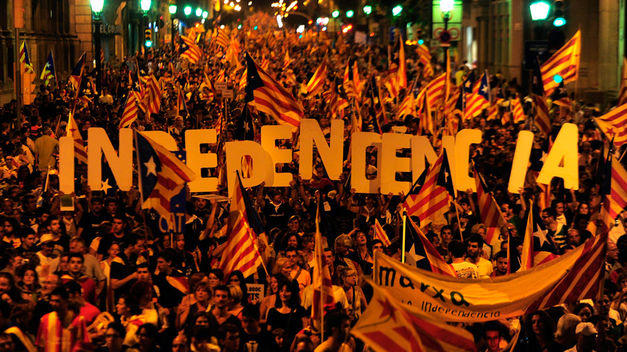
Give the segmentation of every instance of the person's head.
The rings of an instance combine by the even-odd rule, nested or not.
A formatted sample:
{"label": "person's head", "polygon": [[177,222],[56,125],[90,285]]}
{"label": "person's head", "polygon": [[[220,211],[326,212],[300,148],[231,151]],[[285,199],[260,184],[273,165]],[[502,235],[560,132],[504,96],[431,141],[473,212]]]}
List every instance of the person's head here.
{"label": "person's head", "polygon": [[37,236],[34,233],[30,232],[25,234],[22,237],[22,248],[29,250],[34,247],[35,244],[37,240]]}
{"label": "person's head", "polygon": [[345,269],[340,272],[341,283],[342,282],[345,287],[353,287],[358,284],[357,283],[357,274],[356,270],[348,267],[342,267]]}
{"label": "person's head", "polygon": [[84,258],[83,254],[77,253],[70,253],[68,257],[68,270],[71,274],[76,275],[80,274],[82,272],[84,265]]}
{"label": "person's head", "polygon": [[595,306],[598,314],[602,316],[607,315],[608,315],[610,308],[611,301],[607,293],[603,293],[597,301],[596,299]]}
{"label": "person's head", "polygon": [[224,277],[224,273],[219,269],[215,268],[210,270],[208,276],[208,281],[209,285],[212,289],[221,284]]}
{"label": "person's head", "polygon": [[17,269],[16,274],[18,278],[24,285],[29,286],[36,286],[39,284],[39,280],[38,275],[34,267],[28,265],[24,265]]}
{"label": "person's head", "polygon": [[564,214],[564,204],[562,201],[558,200],[553,200],[551,206],[555,212],[556,215],[559,216],[563,214]]}
{"label": "person's head", "polygon": [[69,249],[70,253],[86,254],[86,247],[85,242],[82,238],[78,237],[73,237],[70,241],[69,245]]}
{"label": "person's head", "polygon": [[157,268],[161,273],[165,273],[169,274],[171,272],[172,268],[172,264],[175,257],[175,255],[173,254],[171,249],[167,249],[159,253],[159,255],[157,261]]}
{"label": "person's head", "polygon": [[584,351],[586,352],[595,350],[595,345],[596,337],[598,332],[596,328],[593,323],[589,322],[581,322],[576,326],[575,331],[577,338],[577,351]]}
{"label": "person's head", "polygon": [[65,311],[67,310],[67,306],[69,297],[67,291],[62,287],[57,287],[52,291],[50,295],[49,302],[51,308],[62,316]]}
{"label": "person's head", "polygon": [[230,298],[230,291],[226,285],[219,285],[214,288],[213,301],[213,303],[217,308],[222,309],[226,308],[228,306]]}
{"label": "person's head", "polygon": [[467,243],[467,256],[470,258],[475,259],[480,255],[483,245],[483,239],[479,234],[475,234],[470,236]]}
{"label": "person's head", "polygon": [[179,334],[173,339],[172,344],[172,351],[175,352],[186,352],[189,350],[188,346],[187,337],[183,334]]}
{"label": "person's head", "polygon": [[0,333],[0,352],[11,352],[15,351],[15,344],[10,334],[4,333]]}
{"label": "person's head", "polygon": [[183,251],[185,248],[185,235],[183,234],[177,234],[175,237],[175,249],[179,251]]}
{"label": "person's head", "polygon": [[126,330],[122,324],[118,322],[109,323],[105,332],[105,346],[111,351],[121,351],[124,338],[126,334]]}
{"label": "person's head", "polygon": [[48,231],[49,231],[53,234],[57,234],[61,233],[61,227],[59,218],[55,216],[50,216],[48,219],[48,227],[47,225]]}
{"label": "person's head", "polygon": [[326,265],[332,265],[333,263],[334,258],[334,254],[332,250],[329,248],[325,248],[323,252],[323,264]]}
{"label": "person's head", "polygon": [[221,351],[228,352],[234,352],[240,350],[240,336],[241,332],[239,327],[233,324],[228,323],[219,327],[217,335],[219,344],[221,348]]}
{"label": "person's head", "polygon": [[210,322],[209,316],[208,313],[204,312],[198,312],[194,317],[192,321],[195,328],[209,328]]}
{"label": "person's head", "polygon": [[581,236],[579,230],[576,228],[570,228],[568,231],[567,240],[569,245],[574,246],[579,246],[582,242]]}
{"label": "person's head", "polygon": [[500,273],[501,274],[506,274],[508,269],[509,263],[507,253],[507,251],[503,250],[498,252],[495,256],[496,266],[496,271]]}
{"label": "person's head", "polygon": [[241,319],[243,329],[248,332],[252,332],[256,331],[259,326],[260,315],[259,306],[251,304],[247,304],[242,310],[242,321]]}
{"label": "person's head", "polygon": [[138,328],[136,334],[138,338],[141,351],[146,352],[153,351],[156,346],[156,340],[158,333],[158,331],[155,325],[149,323],[145,323]]}
{"label": "person's head", "polygon": [[384,243],[380,240],[377,239],[372,241],[372,251],[373,253],[377,251],[383,251],[384,247],[383,244]]}
{"label": "person's head", "polygon": [[561,316],[558,321],[556,330],[555,335],[555,340],[563,346],[568,347],[572,347],[576,342],[576,336],[575,329],[577,325],[581,322],[581,318],[577,315],[568,313]]}
{"label": "person's head", "polygon": [[41,291],[42,295],[49,295],[53,290],[59,286],[60,279],[58,275],[53,273],[49,274],[48,274],[41,278]]}
{"label": "person's head", "polygon": [[465,255],[467,250],[466,246],[463,242],[456,240],[454,240],[449,243],[448,248],[452,258],[464,258]]}
{"label": "person's head", "polygon": [[119,235],[123,233],[125,225],[125,221],[124,217],[120,215],[121,216],[114,216],[113,219],[111,228],[111,232],[115,235]]}
{"label": "person's head", "polygon": [[291,217],[290,218],[288,222],[288,227],[290,231],[296,233],[300,231],[300,218],[296,215],[295,215]]}
{"label": "person's head", "polygon": [[288,307],[293,308],[297,307],[300,303],[299,289],[298,282],[294,280],[289,280],[282,280],[279,284],[278,296],[276,302],[276,307],[281,307],[284,305]]}
{"label": "person's head", "polygon": [[229,285],[228,285],[230,301],[229,300],[229,305],[232,306],[236,306],[237,304],[242,302],[243,293],[241,288],[239,285],[231,284]]}
{"label": "person's head", "polygon": [[335,243],[335,253],[339,256],[343,256],[347,255],[349,250],[352,246],[352,242],[351,238],[347,235],[341,235],[336,238]]}
{"label": "person's head", "polygon": [[453,238],[452,232],[452,228],[450,226],[446,225],[441,228],[440,236],[442,245],[446,246],[450,243]]}
{"label": "person's head", "polygon": [[545,225],[549,225],[553,223],[555,221],[556,217],[556,215],[554,209],[550,208],[545,208],[541,213],[541,217]]}
{"label": "person's head", "polygon": [[366,246],[368,242],[366,234],[362,231],[357,231],[355,235],[355,242],[356,246]]}
{"label": "person's head", "polygon": [[0,272],[0,295],[5,294],[9,294],[12,290],[13,292],[15,286],[15,282],[12,274],[8,272]]}
{"label": "person's head", "polygon": [[109,258],[113,258],[117,257],[120,253],[121,250],[120,245],[119,243],[115,242],[113,242],[110,246],[107,252]]}
{"label": "person's head", "polygon": [[207,303],[209,300],[211,296],[210,289],[208,283],[200,281],[195,287],[194,290],[194,296],[196,300],[200,302]]}
{"label": "person's head", "polygon": [[504,326],[500,323],[496,321],[492,321],[484,324],[484,333],[487,346],[487,352],[496,352],[501,351],[500,344],[504,334],[505,330]]}
{"label": "person's head", "polygon": [[528,322],[531,330],[537,339],[542,339],[546,342],[552,340],[555,328],[553,321],[548,314],[544,311],[536,311],[530,315]]}
{"label": "person's head", "polygon": [[296,234],[289,234],[286,241],[286,248],[296,248],[296,249],[301,247],[301,242],[299,236]]}
{"label": "person's head", "polygon": [[286,266],[290,268],[290,269],[294,268],[297,264],[298,260],[298,253],[295,247],[291,247],[287,249],[285,253],[285,257],[287,258],[287,262]]}
{"label": "person's head", "polygon": [[118,298],[115,308],[116,310],[116,314],[121,317],[131,315],[131,311],[132,311],[131,305],[127,296],[123,296]]}
{"label": "person's head", "polygon": [[350,322],[349,318],[343,310],[337,308],[328,312],[325,317],[324,326],[327,336],[333,337],[336,341],[340,342],[344,342],[347,338],[349,333],[350,327]]}
{"label": "person's head", "polygon": [[149,270],[147,263],[143,263],[139,265],[138,265],[136,269],[137,275],[137,281],[144,282],[150,282],[152,278],[150,273]]}
{"label": "person's head", "polygon": [[586,303],[580,303],[575,306],[575,308],[572,312],[579,317],[583,323],[584,322],[590,321],[591,318],[594,314],[594,310],[592,306],[590,304]]}

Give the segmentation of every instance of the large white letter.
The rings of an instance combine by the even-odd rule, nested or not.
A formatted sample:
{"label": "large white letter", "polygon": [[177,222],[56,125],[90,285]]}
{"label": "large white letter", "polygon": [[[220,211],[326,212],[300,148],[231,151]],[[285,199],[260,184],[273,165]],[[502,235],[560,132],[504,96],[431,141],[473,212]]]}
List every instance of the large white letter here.
{"label": "large white letter", "polygon": [[228,188],[229,196],[232,196],[233,189],[236,177],[236,171],[240,171],[241,176],[242,158],[249,155],[252,159],[252,163],[249,178],[242,177],[242,183],[244,187],[252,187],[261,184],[263,181],[268,186],[272,184],[273,172],[273,162],[270,156],[262,148],[259,144],[253,141],[234,141],[225,143]]}
{"label": "large white letter", "polygon": [[549,184],[554,176],[564,179],[564,188],[578,190],[578,129],[576,125],[571,123],[565,123],[561,128],[553,145],[546,158],[537,180],[538,183]]}
{"label": "large white letter", "polygon": [[425,159],[427,160],[430,165],[434,164],[438,157],[433,147],[430,142],[426,136],[419,135],[411,137],[411,148],[412,176],[412,183],[416,181],[420,176],[426,168]]}
{"label": "large white letter", "polygon": [[133,130],[126,128],[120,129],[119,134],[119,156],[113,147],[104,129],[96,127],[88,128],[88,185],[93,190],[102,190],[102,171],[101,158],[103,154],[108,163],[119,189],[123,191],[129,191],[132,185],[133,167]]}
{"label": "large white letter", "polygon": [[178,151],[178,146],[176,141],[173,136],[171,136],[168,132],[162,131],[142,131],[142,134],[146,136],[152,140],[156,142],[169,151]]}
{"label": "large white letter", "polygon": [[292,149],[286,149],[276,147],[276,140],[291,139],[292,135],[292,127],[287,125],[266,125],[261,127],[261,146],[270,156],[272,160],[273,183],[266,186],[279,187],[288,187],[293,179],[293,175],[291,173],[279,172],[276,171],[276,165],[280,163],[292,163]]}
{"label": "large white letter", "polygon": [[531,131],[519,131],[518,137],[514,154],[508,187],[508,191],[514,194],[518,194],[522,191],[529,164],[529,159],[533,145],[534,135]]}
{"label": "large white letter", "polygon": [[217,168],[217,157],[216,153],[207,152],[202,154],[199,147],[203,144],[215,144],[217,141],[216,129],[193,129],[186,130],[185,135],[186,162],[188,167],[197,175],[197,178],[188,184],[191,192],[215,192],[218,188],[218,181],[217,177],[201,177],[201,170],[204,168]]}
{"label": "large white letter", "polygon": [[390,133],[384,133],[382,139],[382,159],[380,173],[381,184],[380,191],[383,194],[407,194],[411,188],[412,182],[406,181],[396,181],[396,172],[411,172],[411,159],[406,157],[397,157],[397,150],[410,148],[412,136],[408,134]]}
{"label": "large white letter", "polygon": [[59,190],[65,194],[70,194],[74,192],[74,139],[70,136],[66,136],[59,139]]}
{"label": "large white letter", "polygon": [[308,180],[312,178],[313,164],[313,149],[314,141],[321,159],[325,167],[328,177],[332,180],[339,180],[342,171],[344,132],[344,120],[336,119],[331,120],[331,126],[330,143],[328,144],[317,121],[312,119],[302,119],[300,126],[300,147],[299,170],[300,175],[303,179]]}
{"label": "large white letter", "polygon": [[[478,129],[463,129],[457,133],[455,140],[455,152],[454,156],[455,160],[454,165],[455,163],[456,184],[457,190],[465,192],[469,189],[476,192],[476,184],[474,178],[469,176],[469,148],[471,144],[476,144],[481,143],[482,137],[482,132]],[[446,155],[451,158],[451,154]]]}
{"label": "large white letter", "polygon": [[381,150],[381,135],[371,132],[357,132],[352,134],[351,159],[351,186],[358,193],[379,193],[378,189],[380,184],[381,172],[380,162],[381,158],[378,156],[379,165],[377,165],[377,175],[375,179],[371,180],[366,178],[366,147],[373,145],[377,147],[379,153]]}

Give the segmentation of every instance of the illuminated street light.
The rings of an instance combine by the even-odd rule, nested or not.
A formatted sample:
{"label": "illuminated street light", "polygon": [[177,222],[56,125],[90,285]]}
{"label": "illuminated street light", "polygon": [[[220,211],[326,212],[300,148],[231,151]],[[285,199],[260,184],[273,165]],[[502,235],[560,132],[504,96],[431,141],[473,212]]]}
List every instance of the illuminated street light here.
{"label": "illuminated street light", "polygon": [[332,13],[332,17],[335,18],[339,17],[340,13],[338,10],[334,10]]}
{"label": "illuminated street light", "polygon": [[198,7],[195,12],[195,14],[197,17],[201,17],[203,10],[199,7]]}
{"label": "illuminated street light", "polygon": [[454,0],[441,0],[439,5],[440,7],[440,11],[444,13],[453,11],[454,5]]}
{"label": "illuminated street light", "polygon": [[168,9],[170,14],[175,14],[177,11],[177,5],[175,4],[171,4]]}
{"label": "illuminated street light", "polygon": [[104,3],[104,0],[91,0],[90,3],[92,11],[94,14],[98,15],[102,12]]}
{"label": "illuminated street light", "polygon": [[348,18],[352,18],[354,15],[354,11],[352,10],[348,10],[346,13],[346,17]]}
{"label": "illuminated street light", "polygon": [[564,17],[556,17],[553,22],[553,26],[557,27],[561,27],[565,25],[567,21],[566,20]]}
{"label": "illuminated street light", "polygon": [[208,11],[203,11],[202,14],[202,18],[205,19],[208,17]]}
{"label": "illuminated street light", "polygon": [[372,6],[368,5],[367,5],[363,7],[363,10],[364,14],[369,15],[371,14],[372,10]]}
{"label": "illuminated street light", "polygon": [[150,10],[151,6],[151,0],[140,0],[140,6],[143,12],[147,12]]}
{"label": "illuminated street light", "polygon": [[403,9],[402,5],[399,4],[399,5],[394,6],[392,10],[392,13],[394,17],[398,17],[402,13]]}
{"label": "illuminated street light", "polygon": [[535,1],[529,5],[530,9],[531,17],[533,21],[538,21],[545,20],[549,17],[548,16],[550,10],[550,6],[548,2],[544,1]]}
{"label": "illuminated street light", "polygon": [[192,10],[191,6],[187,5],[189,6],[185,6],[184,10],[184,14],[187,16],[190,16],[192,11]]}

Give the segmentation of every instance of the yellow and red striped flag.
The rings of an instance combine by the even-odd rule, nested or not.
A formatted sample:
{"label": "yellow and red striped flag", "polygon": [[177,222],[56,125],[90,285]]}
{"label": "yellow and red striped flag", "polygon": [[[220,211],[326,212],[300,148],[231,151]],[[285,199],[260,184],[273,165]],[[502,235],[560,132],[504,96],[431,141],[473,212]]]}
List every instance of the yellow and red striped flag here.
{"label": "yellow and red striped flag", "polygon": [[407,211],[407,216],[417,216],[420,220],[420,226],[423,227],[435,220],[443,221],[444,213],[448,211],[450,207],[450,200],[453,193],[450,169],[445,151],[443,150],[437,160],[427,171],[424,183],[418,192],[408,194],[403,205]]}
{"label": "yellow and red striped flag", "polygon": [[623,144],[627,143],[627,103],[613,109],[607,113],[595,119],[600,129],[601,129],[608,139],[613,140],[616,148],[620,148]]}
{"label": "yellow and red striped flag", "polygon": [[275,119],[278,123],[292,126],[295,129],[299,127],[301,119],[304,117],[303,107],[291,94],[274,79],[258,66],[248,54],[246,54],[247,68],[247,80],[245,101],[255,106],[258,110],[267,114]]}
{"label": "yellow and red striped flag", "polygon": [[391,98],[395,98],[399,95],[401,87],[400,88],[398,77],[399,79],[398,69],[396,68],[391,70],[390,70],[388,75],[384,80],[384,85],[388,91],[389,94]]}
{"label": "yellow and red striped flag", "polygon": [[534,242],[533,237],[534,224],[533,223],[533,201],[531,201],[529,205],[529,212],[528,214],[523,242],[522,252],[520,256],[520,261],[521,263],[519,271],[530,270],[533,266],[533,244]]}
{"label": "yellow and red striped flag", "polygon": [[247,211],[245,190],[241,184],[241,180],[238,174],[236,178],[235,189],[231,200],[230,211],[230,233],[227,244],[222,253],[222,258],[219,266],[225,274],[238,270],[246,277],[250,276],[256,272],[258,267],[263,264],[262,258],[257,246],[258,235],[254,230],[249,221],[249,215]]}
{"label": "yellow and red striped flag", "polygon": [[408,93],[407,95],[399,105],[397,112],[397,116],[398,118],[402,118],[408,115],[416,116],[416,101],[413,96],[413,93],[409,92]]}
{"label": "yellow and red striped flag", "polygon": [[306,90],[308,95],[312,96],[321,92],[323,88],[327,76],[328,68],[326,63],[322,62],[318,67],[309,81],[306,86]]}
{"label": "yellow and red striped flag", "polygon": [[389,247],[391,244],[386,232],[383,228],[377,218],[375,221],[373,225],[374,233],[374,239],[376,240],[380,240],[383,244],[385,247]]}
{"label": "yellow and red striped flag", "polygon": [[526,118],[522,105],[520,101],[519,97],[515,97],[514,99],[510,100],[510,106],[512,114],[513,123],[515,124],[524,122]]}
{"label": "yellow and red striped flag", "polygon": [[419,61],[423,66],[423,73],[422,77],[424,78],[433,76],[434,72],[431,62],[432,58],[429,48],[426,45],[422,44],[417,46],[416,51],[419,57]]}
{"label": "yellow and red striped flag", "polygon": [[223,48],[227,48],[229,44],[229,39],[228,34],[227,34],[225,29],[219,29],[218,28],[217,33],[216,43]]}
{"label": "yellow and red striped flag", "polygon": [[181,53],[179,58],[186,59],[191,63],[196,65],[202,56],[202,51],[196,43],[194,38],[187,37],[181,36],[180,51]]}
{"label": "yellow and red striped flag", "polygon": [[475,117],[482,113],[483,109],[488,109],[490,106],[490,89],[489,84],[488,77],[487,73],[484,73],[481,78],[474,85],[471,93],[467,95],[464,116],[465,119],[470,119]]}
{"label": "yellow and red striped flag", "polygon": [[76,159],[80,162],[87,164],[87,153],[85,143],[80,132],[77,124],[71,112],[69,113],[68,122],[66,128],[66,136],[72,137],[74,141],[74,150]]}
{"label": "yellow and red striped flag", "polygon": [[483,179],[474,167],[473,170],[476,186],[476,190],[478,202],[478,209],[483,223],[486,227],[485,242],[495,248],[500,248],[500,232],[501,226],[505,225],[506,221],[502,215],[500,209],[493,196],[487,189]]}
{"label": "yellow and red striped flag", "polygon": [[581,40],[581,33],[579,29],[572,38],[546,61],[542,64],[540,68],[545,94],[548,96],[563,82],[565,84],[578,80],[578,74],[580,62]]}
{"label": "yellow and red striped flag", "polygon": [[407,218],[406,242],[408,239],[412,242],[406,244],[406,248],[409,248],[407,255],[407,263],[409,264],[425,270],[429,270],[435,273],[451,277],[457,277],[456,271],[450,263],[449,265],[431,242],[410,217]]}
{"label": "yellow and red striped flag", "polygon": [[334,301],[332,281],[329,269],[329,263],[325,263],[324,250],[322,240],[322,236],[319,228],[320,218],[320,205],[318,200],[315,222],[316,228],[314,243],[314,265],[312,275],[313,295],[311,316],[315,319],[320,319],[323,315],[323,311],[325,306],[333,305]]}
{"label": "yellow and red striped flag", "polygon": [[373,289],[373,296],[366,310],[351,331],[352,334],[365,342],[367,346],[378,352],[416,351],[433,352],[439,351],[456,352],[464,352],[477,351],[472,333],[462,328],[426,318],[424,314],[419,312],[417,308],[402,304],[391,292],[371,282]]}
{"label": "yellow and red striped flag", "polygon": [[173,221],[170,202],[173,197],[179,194],[185,183],[193,180],[196,176],[193,171],[189,168],[172,153],[168,151],[158,143],[154,141],[140,132],[135,132],[135,143],[137,158],[138,183],[141,195],[141,204],[143,209],[152,208],[168,221],[169,226],[173,226]]}
{"label": "yellow and red striped flag", "polygon": [[157,80],[154,76],[155,75],[151,75],[146,78],[142,78],[145,82],[144,105],[146,109],[147,114],[157,114],[160,108],[161,102],[162,93]]}
{"label": "yellow and red striped flag", "polygon": [[24,40],[20,46],[20,57],[19,61],[23,66],[23,72],[26,73],[34,74],[35,72],[30,60],[30,56]]}
{"label": "yellow and red striped flag", "polygon": [[403,88],[407,88],[407,73],[405,53],[403,40],[401,35],[399,39],[400,44],[399,53],[399,62],[397,74],[398,74],[398,83],[399,87]]}
{"label": "yellow and red striped flag", "polygon": [[604,204],[604,208],[608,219],[606,223],[612,222],[620,215],[627,205],[627,172],[620,162],[615,158],[613,157],[611,161],[611,180],[610,193],[605,197]]}
{"label": "yellow and red striped flag", "polygon": [[543,133],[548,136],[551,131],[551,125],[550,114],[547,102],[542,96],[535,94],[531,94],[532,98],[534,102],[536,114],[535,113],[534,123],[538,128]]}
{"label": "yellow and red striped flag", "polygon": [[139,103],[140,99],[138,97],[138,93],[130,89],[119,125],[119,128],[125,128],[130,126],[133,122],[137,120],[139,107]]}
{"label": "yellow and red striped flag", "polygon": [[427,103],[429,110],[436,111],[444,104],[445,97],[446,83],[446,73],[442,73],[436,77],[428,84],[426,88],[427,98]]}

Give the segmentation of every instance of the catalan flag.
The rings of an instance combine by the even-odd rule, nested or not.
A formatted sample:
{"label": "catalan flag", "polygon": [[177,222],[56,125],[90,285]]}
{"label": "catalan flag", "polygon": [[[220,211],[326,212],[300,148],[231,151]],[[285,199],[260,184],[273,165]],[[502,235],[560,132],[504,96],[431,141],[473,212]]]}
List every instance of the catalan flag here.
{"label": "catalan flag", "polygon": [[334,118],[338,116],[343,117],[343,111],[350,106],[347,100],[341,97],[337,91],[337,86],[332,86],[322,94],[325,102],[327,102],[327,105],[332,118]]}
{"label": "catalan flag", "polygon": [[627,142],[627,104],[624,104],[595,119],[600,129],[601,129],[608,139],[613,139],[615,147],[619,148]]}
{"label": "catalan flag", "polygon": [[398,73],[398,79],[397,77],[399,87],[403,88],[407,88],[407,73],[405,53],[403,40],[401,35],[399,42],[400,42],[399,53],[399,61],[397,75]]}
{"label": "catalan flag", "polygon": [[425,44],[421,44],[417,46],[416,51],[419,57],[419,63],[423,65],[423,77],[429,77],[433,76],[434,72],[431,62],[432,58],[429,48]]}
{"label": "catalan flag", "polygon": [[322,62],[318,67],[309,81],[306,86],[307,95],[312,96],[321,92],[322,92],[323,87],[326,80],[328,69],[326,62]]}
{"label": "catalan flag", "polygon": [[526,117],[521,103],[519,97],[516,97],[511,100],[510,101],[510,107],[512,114],[513,123],[515,124],[524,122],[526,119]]}
{"label": "catalan flag", "polygon": [[538,128],[543,133],[548,136],[551,131],[551,122],[549,109],[545,99],[541,96],[536,94],[531,94],[535,107],[535,114],[534,123]]}
{"label": "catalan flag", "polygon": [[416,116],[416,101],[413,95],[414,94],[410,92],[409,91],[407,95],[399,105],[397,112],[397,117],[402,118],[408,115]]}
{"label": "catalan flag", "polygon": [[428,108],[432,111],[437,111],[444,103],[445,98],[446,82],[446,73],[442,73],[436,77],[426,86],[427,102]]}
{"label": "catalan flag", "polygon": [[135,132],[135,147],[137,156],[138,180],[141,196],[142,209],[152,208],[156,211],[172,225],[172,216],[170,202],[173,197],[179,194],[185,183],[193,180],[196,176],[190,169],[173,154],[156,142],[139,132]]}
{"label": "catalan flag", "polygon": [[611,164],[611,178],[609,194],[606,195],[604,201],[604,207],[609,221],[613,221],[620,215],[627,205],[627,172],[620,162],[614,157],[612,157]]}
{"label": "catalan flag", "polygon": [[409,248],[406,258],[407,264],[412,265],[425,270],[451,277],[457,277],[455,269],[444,259],[434,246],[409,216],[407,218],[406,240],[406,248]]}
{"label": "catalan flag", "polygon": [[31,63],[30,58],[27,47],[25,42],[21,42],[23,43],[20,46],[20,62],[23,66],[23,72],[32,74],[34,73],[34,69]]}
{"label": "catalan flag", "polygon": [[390,247],[391,243],[386,232],[383,228],[377,218],[375,221],[373,225],[374,233],[374,239],[376,240],[380,240],[385,247]]}
{"label": "catalan flag", "polygon": [[608,235],[608,231],[603,231],[600,235],[594,236],[588,239],[583,245],[583,250],[580,256],[573,265],[571,270],[567,270],[559,281],[555,284],[553,288],[541,296],[527,308],[526,312],[532,312],[544,309],[558,305],[562,303],[573,303],[588,298],[596,299],[601,291],[601,283],[604,279],[603,274],[607,250]]}
{"label": "catalan flag", "polygon": [[246,277],[255,273],[257,269],[263,262],[257,246],[257,241],[258,235],[254,230],[249,221],[249,217],[257,214],[253,211],[248,211],[245,198],[247,197],[246,192],[241,184],[241,180],[238,174],[230,206],[230,234],[225,247],[222,253],[222,257],[219,266],[226,275],[238,269]]}
{"label": "catalan flag", "polygon": [[69,80],[72,85],[77,93],[81,85],[81,81],[84,67],[85,63],[85,57],[86,53],[83,52],[83,53],[74,67],[70,76]]}
{"label": "catalan flag", "polygon": [[387,76],[384,80],[384,86],[386,87],[391,98],[395,98],[399,95],[401,87],[400,88],[398,77],[399,77],[398,70],[399,69],[393,69],[391,70],[390,70]]}
{"label": "catalan flag", "polygon": [[217,45],[221,46],[223,48],[227,48],[229,44],[229,37],[225,29],[218,29],[216,40]]}
{"label": "catalan flag", "polygon": [[530,270],[533,266],[533,231],[534,227],[533,220],[533,200],[529,206],[529,211],[527,216],[527,220],[524,234],[522,251],[520,255],[520,260],[521,264],[519,270],[519,271]]}
{"label": "catalan flag", "polygon": [[303,108],[299,102],[284,88],[274,79],[258,66],[248,54],[246,54],[247,68],[247,80],[245,101],[255,106],[258,110],[267,114],[275,119],[278,123],[292,126],[295,130],[300,124],[300,122],[304,115]]}
{"label": "catalan flag", "polygon": [[126,103],[125,104],[122,115],[119,125],[119,128],[126,128],[130,126],[133,122],[137,120],[139,107],[139,100],[138,93],[132,90],[130,90],[127,95]]}
{"label": "catalan flag", "polygon": [[579,29],[572,38],[546,61],[542,64],[540,68],[545,95],[551,95],[554,89],[558,88],[561,82],[565,84],[578,80],[578,74],[580,62],[581,40],[581,33]]}
{"label": "catalan flag", "polygon": [[494,197],[488,190],[483,179],[476,169],[473,168],[474,175],[476,186],[479,213],[483,223],[486,227],[485,242],[495,248],[500,248],[500,232],[501,226],[505,225],[506,221],[503,217]]}
{"label": "catalan flag", "polygon": [[481,114],[483,110],[490,107],[490,89],[489,85],[488,76],[485,72],[480,79],[473,85],[472,93],[468,94],[466,101],[466,109],[464,114],[464,118],[469,119],[473,118]]}
{"label": "catalan flag", "polygon": [[180,36],[180,47],[179,45],[180,57],[183,59],[187,59],[190,63],[195,64],[199,61],[202,56],[202,51],[192,38],[187,37],[183,36]]}
{"label": "catalan flag", "polygon": [[318,200],[315,222],[316,228],[314,243],[314,265],[312,275],[313,295],[311,316],[315,319],[320,319],[323,315],[323,311],[325,306],[333,305],[334,301],[332,281],[329,269],[329,263],[325,263],[324,251],[320,229],[320,205]]}
{"label": "catalan flag", "polygon": [[452,184],[451,174],[447,156],[444,149],[437,160],[427,171],[424,183],[418,192],[408,194],[403,205],[407,211],[407,216],[417,216],[420,220],[420,226],[423,227],[435,220],[444,221],[444,213],[449,210],[451,197],[454,196],[454,190]]}
{"label": "catalan flag", "polygon": [[53,57],[52,52],[51,50],[50,52],[47,59],[41,74],[40,76],[40,80],[42,80],[46,86],[50,84],[50,82],[53,78],[56,79],[56,74]]}
{"label": "catalan flag", "polygon": [[462,328],[426,318],[424,314],[416,313],[417,308],[413,308],[402,303],[389,291],[371,282],[373,289],[373,296],[367,308],[351,331],[353,335],[364,341],[368,347],[377,352],[417,351],[432,352],[440,351],[455,352],[464,352],[477,351],[472,333]]}
{"label": "catalan flag", "polygon": [[154,76],[155,75],[151,75],[146,78],[143,78],[145,81],[144,106],[145,104],[147,114],[157,114],[160,108],[161,102],[162,93],[157,80]]}
{"label": "catalan flag", "polygon": [[80,162],[87,164],[87,153],[85,144],[76,122],[71,111],[68,117],[68,122],[66,128],[66,136],[72,137],[74,141],[74,151],[76,159]]}

